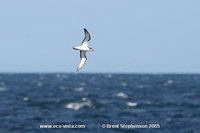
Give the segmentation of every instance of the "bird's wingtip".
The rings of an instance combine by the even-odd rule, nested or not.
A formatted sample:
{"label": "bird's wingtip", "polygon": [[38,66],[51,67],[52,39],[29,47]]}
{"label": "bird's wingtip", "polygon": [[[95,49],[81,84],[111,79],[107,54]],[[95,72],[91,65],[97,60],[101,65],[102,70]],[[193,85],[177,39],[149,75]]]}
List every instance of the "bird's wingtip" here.
{"label": "bird's wingtip", "polygon": [[88,32],[86,28],[83,28],[85,29],[83,30]]}

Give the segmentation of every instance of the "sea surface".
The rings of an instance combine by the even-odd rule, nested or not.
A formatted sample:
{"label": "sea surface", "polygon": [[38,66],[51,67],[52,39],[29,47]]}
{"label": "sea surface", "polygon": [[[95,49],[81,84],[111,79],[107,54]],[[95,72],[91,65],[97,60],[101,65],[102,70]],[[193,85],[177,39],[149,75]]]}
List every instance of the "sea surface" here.
{"label": "sea surface", "polygon": [[57,74],[12,74],[0,74],[0,133],[78,133],[76,132],[85,133],[200,133],[200,75],[191,74],[186,75],[182,74],[100,74],[67,74],[63,73]]}

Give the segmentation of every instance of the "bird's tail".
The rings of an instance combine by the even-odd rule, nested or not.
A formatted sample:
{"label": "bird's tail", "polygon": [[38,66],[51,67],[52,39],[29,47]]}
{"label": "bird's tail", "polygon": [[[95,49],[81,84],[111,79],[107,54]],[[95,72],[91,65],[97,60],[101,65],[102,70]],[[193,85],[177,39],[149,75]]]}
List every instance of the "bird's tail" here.
{"label": "bird's tail", "polygon": [[72,48],[75,50],[80,50],[75,46]]}

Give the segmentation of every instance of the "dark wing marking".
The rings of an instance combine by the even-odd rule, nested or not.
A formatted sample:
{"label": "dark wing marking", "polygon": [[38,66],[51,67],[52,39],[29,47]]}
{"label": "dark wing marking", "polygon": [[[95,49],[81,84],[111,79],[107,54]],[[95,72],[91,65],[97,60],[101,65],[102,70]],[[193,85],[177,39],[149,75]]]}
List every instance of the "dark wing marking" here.
{"label": "dark wing marking", "polygon": [[80,58],[86,58],[87,60],[86,53],[85,51],[84,51],[80,51]]}
{"label": "dark wing marking", "polygon": [[86,52],[84,51],[80,51],[80,57],[81,59],[79,65],[77,69],[77,71],[81,69],[85,63],[87,59],[86,54]]}
{"label": "dark wing marking", "polygon": [[91,38],[89,32],[84,28],[85,37],[82,42],[82,45],[87,45],[88,41],[90,41]]}

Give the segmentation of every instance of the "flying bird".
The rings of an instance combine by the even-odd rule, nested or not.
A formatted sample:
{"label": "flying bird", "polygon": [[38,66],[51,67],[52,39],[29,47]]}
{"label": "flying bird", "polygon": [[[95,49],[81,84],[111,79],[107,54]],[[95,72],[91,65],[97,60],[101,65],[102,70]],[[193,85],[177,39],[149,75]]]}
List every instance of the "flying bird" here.
{"label": "flying bird", "polygon": [[73,49],[75,50],[79,50],[80,52],[80,59],[81,59],[77,69],[76,72],[78,71],[82,68],[85,63],[87,59],[86,54],[86,52],[91,51],[95,51],[90,47],[88,47],[88,42],[89,42],[91,38],[89,32],[84,28],[85,37],[82,42],[81,46],[74,46]]}

